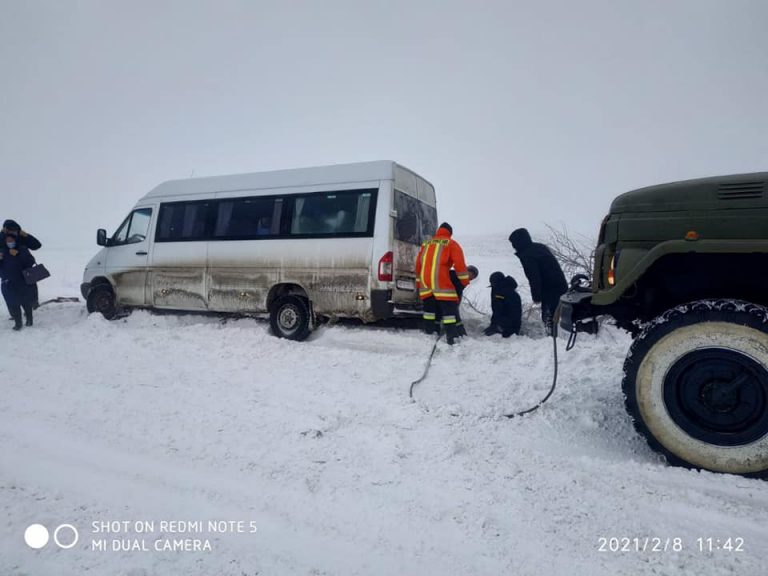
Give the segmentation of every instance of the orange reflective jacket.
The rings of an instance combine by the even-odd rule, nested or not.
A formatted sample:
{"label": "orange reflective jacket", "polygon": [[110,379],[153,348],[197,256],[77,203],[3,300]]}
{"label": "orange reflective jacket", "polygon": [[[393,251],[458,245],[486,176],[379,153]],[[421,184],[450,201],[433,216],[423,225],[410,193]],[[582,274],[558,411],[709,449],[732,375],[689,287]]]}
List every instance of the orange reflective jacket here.
{"label": "orange reflective jacket", "polygon": [[450,270],[455,268],[459,281],[466,286],[469,282],[469,278],[462,248],[457,242],[451,239],[451,233],[445,228],[440,227],[433,238],[423,243],[416,260],[416,278],[420,298],[425,299],[434,296],[437,300],[458,301],[459,299],[450,277]]}

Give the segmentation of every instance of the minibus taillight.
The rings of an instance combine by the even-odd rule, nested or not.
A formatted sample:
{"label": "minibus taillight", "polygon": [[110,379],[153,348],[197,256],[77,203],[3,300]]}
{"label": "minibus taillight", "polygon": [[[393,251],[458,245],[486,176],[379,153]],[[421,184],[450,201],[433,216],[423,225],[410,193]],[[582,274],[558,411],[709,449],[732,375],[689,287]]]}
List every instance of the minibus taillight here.
{"label": "minibus taillight", "polygon": [[384,282],[391,282],[393,279],[393,252],[389,251],[380,259],[378,267],[378,280]]}

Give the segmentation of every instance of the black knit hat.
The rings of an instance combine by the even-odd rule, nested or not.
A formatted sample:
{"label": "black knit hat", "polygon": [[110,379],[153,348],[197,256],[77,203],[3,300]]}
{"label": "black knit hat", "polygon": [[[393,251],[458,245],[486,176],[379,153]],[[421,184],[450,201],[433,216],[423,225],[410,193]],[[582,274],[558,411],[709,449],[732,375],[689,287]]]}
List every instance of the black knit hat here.
{"label": "black knit hat", "polygon": [[497,271],[491,274],[489,278],[490,285],[492,286],[499,283],[505,279],[505,276],[503,272]]}
{"label": "black knit hat", "polygon": [[10,219],[6,219],[3,224],[3,228],[7,231],[20,231],[21,229],[20,225],[15,221]]}
{"label": "black knit hat", "polygon": [[453,233],[453,229],[451,225],[446,222],[442,222],[444,223],[440,224],[439,228],[443,228],[447,230],[451,234]]}

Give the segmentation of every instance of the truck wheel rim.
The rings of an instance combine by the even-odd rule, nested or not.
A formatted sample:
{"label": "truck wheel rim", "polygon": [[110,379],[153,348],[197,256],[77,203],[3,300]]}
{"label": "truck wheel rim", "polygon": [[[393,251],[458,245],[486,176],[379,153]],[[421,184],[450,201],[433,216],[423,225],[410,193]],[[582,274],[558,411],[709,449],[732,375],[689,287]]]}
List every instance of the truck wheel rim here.
{"label": "truck wheel rim", "polygon": [[671,419],[689,435],[704,442],[724,446],[736,446],[748,444],[765,436],[768,432],[768,372],[752,358],[733,350],[725,349],[704,349],[687,353],[676,361],[669,369],[664,379],[664,402]]}

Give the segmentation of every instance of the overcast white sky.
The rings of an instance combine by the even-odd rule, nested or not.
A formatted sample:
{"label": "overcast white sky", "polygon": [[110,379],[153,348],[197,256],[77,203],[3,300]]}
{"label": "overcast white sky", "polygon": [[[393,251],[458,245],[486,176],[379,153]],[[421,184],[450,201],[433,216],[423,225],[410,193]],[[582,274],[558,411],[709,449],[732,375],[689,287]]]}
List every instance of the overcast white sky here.
{"label": "overcast white sky", "polygon": [[395,159],[431,180],[437,186],[440,217],[453,223],[456,233],[510,232],[514,227],[564,221],[574,229],[594,234],[612,198],[622,191],[659,182],[726,173],[768,170],[768,32],[768,2],[739,0],[547,1],[366,0],[278,1],[65,1],[0,0],[0,218],[14,217],[49,245],[93,245],[96,227],[113,229],[139,197],[162,180],[378,159]]}

